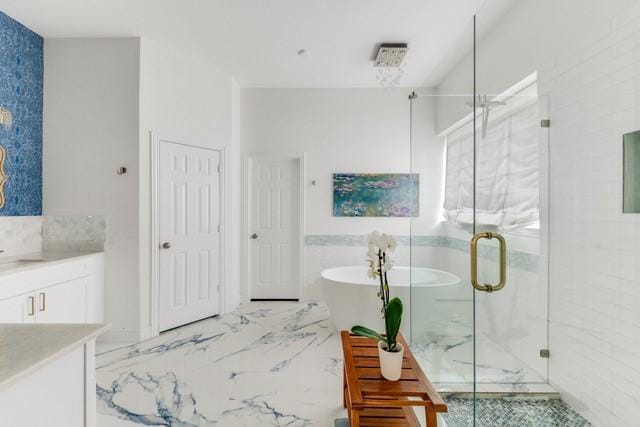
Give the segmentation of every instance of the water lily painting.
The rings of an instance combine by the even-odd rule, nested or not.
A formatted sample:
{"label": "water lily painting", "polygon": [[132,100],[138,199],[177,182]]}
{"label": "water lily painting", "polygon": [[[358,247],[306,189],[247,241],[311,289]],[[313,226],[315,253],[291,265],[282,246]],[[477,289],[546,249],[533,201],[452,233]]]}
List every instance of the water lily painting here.
{"label": "water lily painting", "polygon": [[333,177],[333,215],[339,217],[419,217],[419,174],[369,174],[335,173]]}

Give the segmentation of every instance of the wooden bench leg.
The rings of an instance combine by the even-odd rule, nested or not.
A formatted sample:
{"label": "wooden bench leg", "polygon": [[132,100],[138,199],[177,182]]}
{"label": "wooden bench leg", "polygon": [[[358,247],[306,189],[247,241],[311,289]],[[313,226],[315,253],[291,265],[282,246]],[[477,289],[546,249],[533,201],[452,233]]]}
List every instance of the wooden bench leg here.
{"label": "wooden bench leg", "polygon": [[343,407],[346,408],[347,408],[347,387],[346,372],[347,371],[343,370]]}
{"label": "wooden bench leg", "polygon": [[438,424],[437,417],[437,413],[432,409],[434,408],[425,407],[426,417],[426,426],[429,427],[437,427],[437,422]]}
{"label": "wooden bench leg", "polygon": [[350,427],[360,427],[360,411],[358,410],[351,410],[350,413]]}
{"label": "wooden bench leg", "polygon": [[343,388],[343,407],[346,408],[347,408],[346,395],[346,390],[347,389]]}

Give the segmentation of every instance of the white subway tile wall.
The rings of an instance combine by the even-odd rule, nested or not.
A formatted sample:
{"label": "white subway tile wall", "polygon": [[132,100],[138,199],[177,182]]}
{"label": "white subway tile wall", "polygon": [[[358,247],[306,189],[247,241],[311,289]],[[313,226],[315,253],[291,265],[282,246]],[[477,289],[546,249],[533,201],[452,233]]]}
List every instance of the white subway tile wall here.
{"label": "white subway tile wall", "polygon": [[640,290],[640,215],[622,214],[622,134],[640,129],[640,5],[629,9],[590,32],[584,48],[561,52],[558,47],[554,66],[539,73],[542,92],[549,95],[551,116],[550,179],[551,216],[550,235],[550,357],[549,375],[551,384],[561,391],[565,400],[598,426],[636,426],[640,417]]}

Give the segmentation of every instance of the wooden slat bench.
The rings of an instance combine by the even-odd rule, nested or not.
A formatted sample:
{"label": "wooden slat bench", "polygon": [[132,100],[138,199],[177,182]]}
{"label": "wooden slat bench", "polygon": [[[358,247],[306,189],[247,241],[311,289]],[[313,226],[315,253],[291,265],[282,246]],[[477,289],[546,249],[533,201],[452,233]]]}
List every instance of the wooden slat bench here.
{"label": "wooden slat bench", "polygon": [[400,381],[388,381],[381,376],[379,364],[377,341],[351,334],[347,331],[341,332],[344,361],[343,403],[347,410],[351,427],[413,426],[420,427],[419,422],[411,406],[424,406],[426,415],[427,427],[437,427],[437,412],[447,412],[447,406],[431,384],[415,359],[404,337],[400,334],[397,340],[404,346],[403,369]]}

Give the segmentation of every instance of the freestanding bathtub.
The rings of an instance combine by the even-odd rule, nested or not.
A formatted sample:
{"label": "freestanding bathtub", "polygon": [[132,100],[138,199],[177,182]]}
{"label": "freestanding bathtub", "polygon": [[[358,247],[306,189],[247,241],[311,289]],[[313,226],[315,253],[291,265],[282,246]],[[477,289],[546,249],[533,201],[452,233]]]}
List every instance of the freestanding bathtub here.
{"label": "freestanding bathtub", "polygon": [[[379,279],[375,280],[367,276],[367,266],[346,266],[326,269],[321,272],[323,293],[333,322],[338,330],[348,330],[355,325],[362,325],[384,332],[384,327],[381,311],[381,301],[377,295],[379,287]],[[398,266],[392,269],[388,275],[391,297],[399,297],[403,303],[403,315],[402,332],[408,339],[411,314],[411,301],[412,287],[414,297],[424,301],[433,300],[447,288],[454,288],[461,282],[458,277],[445,271],[426,268]]]}

